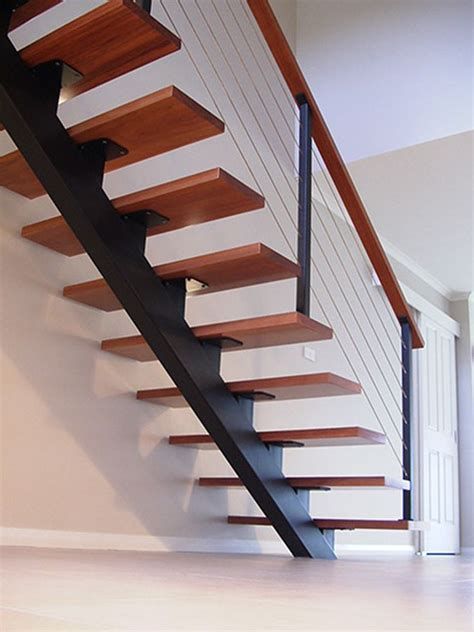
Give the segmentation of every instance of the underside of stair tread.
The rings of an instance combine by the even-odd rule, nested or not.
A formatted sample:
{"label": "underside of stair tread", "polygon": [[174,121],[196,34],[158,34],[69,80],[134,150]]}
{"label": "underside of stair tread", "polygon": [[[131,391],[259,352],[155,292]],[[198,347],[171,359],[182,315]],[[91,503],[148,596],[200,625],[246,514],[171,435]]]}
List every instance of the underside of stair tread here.
{"label": "underside of stair tread", "polygon": [[[73,126],[69,130],[71,137],[80,144],[97,139],[109,139],[126,149],[128,153],[106,163],[106,171],[111,171],[224,132],[224,123],[174,86],[169,86]],[[45,193],[43,188],[18,150],[0,157],[0,185],[31,199],[41,196]]]}
{"label": "underside of stair tread", "polygon": [[19,7],[13,12],[9,27],[10,31],[15,29],[37,16],[62,2],[62,0],[30,0]]}
{"label": "underside of stair tread", "polygon": [[[208,286],[204,289],[194,294],[200,294],[243,287],[263,283],[297,277],[300,272],[299,266],[281,255],[261,244],[253,244],[223,251],[199,256],[184,260],[155,266],[154,271],[163,280],[172,280],[186,278],[194,278]],[[85,304],[107,311],[113,311],[123,308],[103,279],[91,281],[65,287],[63,292],[64,296]]]}
{"label": "underside of stair tread", "polygon": [[21,56],[24,62],[32,67],[58,58],[83,75],[77,83],[63,90],[63,98],[74,96],[145,65],[179,49],[181,44],[179,38],[158,22],[131,0],[109,0],[109,1],[55,30],[21,50]]}
{"label": "underside of stair tread", "polygon": [[[424,530],[428,527],[424,522],[404,520],[382,520],[338,519],[324,519],[316,518],[312,520],[316,526],[321,529],[348,530],[362,529],[416,531]],[[228,523],[236,525],[265,526],[271,526],[270,520],[263,516],[228,516]]]}
{"label": "underside of stair tread", "polygon": [[[154,211],[168,219],[167,223],[150,227],[147,232],[149,236],[175,230],[191,225],[224,218],[241,213],[263,208],[265,201],[262,196],[222,169],[216,168],[204,172],[188,176],[114,199],[112,203],[120,214],[128,214],[145,209]],[[25,226],[22,230],[22,236],[30,240],[68,256],[73,256],[83,253],[84,249],[62,217],[62,215]]]}
{"label": "underside of stair tread", "polygon": [[[384,476],[346,476],[342,477],[336,476],[305,476],[303,477],[287,477],[287,481],[294,489],[315,489],[326,488],[363,489],[378,489],[383,488],[387,489],[410,490],[410,485],[409,481],[392,479]],[[239,478],[235,477],[201,477],[198,484],[203,487],[242,487],[243,485]]]}
{"label": "underside of stair tread", "polygon": [[[385,436],[381,433],[360,427],[315,428],[265,431],[258,432],[259,437],[264,443],[280,445],[287,447],[316,447],[385,444]],[[173,435],[169,437],[169,444],[185,447],[207,449],[218,449],[212,437],[207,434],[195,434],[193,435]]]}
{"label": "underside of stair tread", "polygon": [[[242,350],[331,339],[333,333],[330,328],[307,317],[297,312],[287,313],[246,319],[223,323],[193,327],[193,334],[202,341],[209,340],[231,340],[231,346],[223,345],[223,351]],[[143,362],[156,360],[156,357],[141,335],[106,340],[102,342],[101,349],[126,357]]]}
{"label": "underside of stair tread", "polygon": [[[287,400],[356,394],[362,392],[359,384],[331,373],[317,373],[319,374],[299,375],[271,378],[261,378],[250,380],[226,383],[232,394],[251,396],[256,400]],[[188,406],[177,387],[160,389],[150,389],[138,391],[136,398],[165,406],[177,408]]]}

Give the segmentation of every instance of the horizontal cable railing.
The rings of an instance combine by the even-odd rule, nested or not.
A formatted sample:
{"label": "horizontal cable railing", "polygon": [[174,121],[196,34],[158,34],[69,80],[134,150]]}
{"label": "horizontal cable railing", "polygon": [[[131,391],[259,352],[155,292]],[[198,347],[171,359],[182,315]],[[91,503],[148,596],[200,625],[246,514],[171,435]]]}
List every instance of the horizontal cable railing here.
{"label": "horizontal cable railing", "polygon": [[[266,198],[266,205],[280,232],[282,241],[293,257],[298,260],[298,245],[303,237],[297,211],[301,200],[298,191],[302,176],[299,169],[303,151],[299,137],[301,103],[309,105],[312,136],[311,148],[313,197],[310,201],[312,222],[311,239],[314,247],[309,266],[313,281],[310,288],[315,314],[334,328],[336,342],[349,368],[362,386],[370,411],[386,435],[391,450],[407,478],[410,473],[408,432],[409,416],[406,368],[402,355],[409,342],[402,325],[408,324],[415,347],[423,346],[422,339],[383,249],[289,46],[266,0],[158,0],[154,8],[183,40],[183,45],[217,112],[226,122],[226,129],[256,187]],[[382,291],[374,281],[375,274],[380,280]]]}
{"label": "horizontal cable railing", "polygon": [[408,319],[412,333],[414,348],[423,347],[423,340],[393,271],[369,218],[367,212],[321,114],[316,102],[290,47],[272,11],[268,0],[246,0],[259,26],[273,56],[291,93],[296,100],[303,96],[310,105],[313,116],[313,138],[353,223],[384,289],[388,299],[398,319]]}

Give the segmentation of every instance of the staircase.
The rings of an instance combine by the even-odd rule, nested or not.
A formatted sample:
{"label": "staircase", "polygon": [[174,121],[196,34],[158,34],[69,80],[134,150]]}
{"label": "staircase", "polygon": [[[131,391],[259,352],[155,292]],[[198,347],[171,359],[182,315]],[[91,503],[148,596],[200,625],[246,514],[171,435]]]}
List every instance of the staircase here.
{"label": "staircase", "polygon": [[[140,334],[103,340],[101,349],[139,363],[159,360],[177,386],[137,391],[137,406],[151,404],[175,408],[191,407],[206,429],[206,434],[174,435],[169,437],[170,450],[219,449],[235,472],[235,477],[201,477],[197,483],[203,487],[245,487],[263,511],[263,516],[228,516],[229,525],[272,525],[295,556],[334,559],[334,531],[349,529],[421,529],[422,525],[413,521],[406,503],[403,520],[310,519],[308,494],[311,490],[396,488],[409,499],[409,470],[398,481],[381,476],[286,477],[282,471],[282,450],[290,448],[385,445],[385,434],[357,426],[295,429],[256,432],[253,426],[254,405],[270,406],[276,401],[361,395],[362,388],[357,382],[329,372],[224,382],[220,376],[220,353],[329,340],[334,336],[331,327],[310,318],[307,304],[309,293],[308,252],[300,234],[300,262],[291,261],[261,242],[150,267],[144,253],[146,238],[190,226],[251,212],[265,207],[265,197],[219,167],[109,200],[101,188],[104,173],[223,133],[226,124],[173,84],[65,129],[56,115],[59,98],[67,100],[181,49],[181,39],[152,17],[146,9],[129,0],[111,0],[17,52],[6,34],[62,0],[11,1],[2,3],[0,118],[19,149],[0,157],[0,185],[31,200],[48,193],[62,215],[23,227],[22,237],[69,258],[87,252],[103,277],[64,287],[63,297],[108,312],[125,309]],[[186,295],[200,295],[284,280],[298,279],[298,311],[189,327],[185,319]],[[417,344],[417,331],[402,300],[397,298],[398,315]],[[248,2],[258,19],[271,19],[268,2]],[[378,272],[389,264],[384,255],[376,254]],[[395,281],[391,271],[381,277],[389,285]],[[300,201],[300,215],[308,210]],[[366,231],[366,242],[374,237]]]}

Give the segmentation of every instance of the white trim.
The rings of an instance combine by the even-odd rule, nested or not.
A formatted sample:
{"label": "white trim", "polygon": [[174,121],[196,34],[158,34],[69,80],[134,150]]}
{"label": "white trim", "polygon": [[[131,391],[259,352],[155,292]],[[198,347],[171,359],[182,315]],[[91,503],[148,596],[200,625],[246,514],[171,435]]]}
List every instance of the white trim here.
{"label": "white trim", "polygon": [[387,545],[379,544],[367,545],[359,544],[355,545],[349,544],[336,545],[336,553],[344,555],[354,553],[358,554],[362,553],[367,554],[379,554],[383,553],[392,554],[415,555],[415,546],[410,544],[402,545]]}
{"label": "white trim", "polygon": [[0,541],[3,546],[17,546],[62,549],[108,550],[141,551],[159,552],[170,551],[184,551],[226,553],[256,553],[281,554],[287,551],[286,547],[280,541],[267,541],[259,542],[255,540],[218,539],[163,537],[148,535],[137,535],[94,532],[83,532],[2,527],[0,531]]}
{"label": "white trim", "polygon": [[[450,301],[466,300],[469,296],[471,292],[456,292],[445,285],[408,255],[401,250],[390,241],[378,234],[378,236],[386,253],[393,259],[405,267],[413,273],[421,280],[442,296]],[[341,212],[339,208],[329,208],[315,195],[313,195],[313,202],[320,205],[352,227],[345,214]]]}
{"label": "white trim", "polygon": [[386,238],[380,237],[380,240],[387,254],[393,259],[408,269],[424,282],[431,287],[438,293],[450,301],[455,294],[456,293],[441,282],[409,256],[402,251]]}
{"label": "white trim", "polygon": [[[0,542],[2,546],[14,546],[42,548],[88,550],[146,551],[151,552],[173,552],[224,553],[281,555],[289,555],[287,548],[282,542],[277,540],[219,539],[161,537],[148,535],[127,535],[108,533],[16,528],[12,527],[0,527]],[[415,550],[412,545],[366,545],[336,544],[336,553],[345,554],[358,553],[371,554],[392,553],[401,554],[414,554]]]}
{"label": "white trim", "polygon": [[461,333],[461,327],[458,321],[455,320],[406,285],[402,283],[400,283],[401,288],[409,305],[421,313],[427,316],[455,336],[460,337]]}
{"label": "white trim", "polygon": [[452,302],[465,301],[469,300],[472,294],[472,292],[457,292],[459,293],[454,293],[452,294],[450,299]]}

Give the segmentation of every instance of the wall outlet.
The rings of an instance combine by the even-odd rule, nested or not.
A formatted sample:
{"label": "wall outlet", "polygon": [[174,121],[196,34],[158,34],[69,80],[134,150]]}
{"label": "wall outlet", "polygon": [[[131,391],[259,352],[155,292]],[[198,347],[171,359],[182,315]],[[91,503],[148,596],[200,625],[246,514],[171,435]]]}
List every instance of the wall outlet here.
{"label": "wall outlet", "polygon": [[305,358],[313,362],[316,362],[316,351],[313,347],[305,346],[303,348],[303,354]]}

